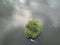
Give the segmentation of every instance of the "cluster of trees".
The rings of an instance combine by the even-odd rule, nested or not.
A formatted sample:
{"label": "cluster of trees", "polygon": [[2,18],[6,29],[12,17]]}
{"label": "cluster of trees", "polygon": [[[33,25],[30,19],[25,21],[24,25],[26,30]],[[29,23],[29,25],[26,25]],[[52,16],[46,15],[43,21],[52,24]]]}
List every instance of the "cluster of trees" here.
{"label": "cluster of trees", "polygon": [[30,39],[29,38],[35,39],[42,31],[42,25],[38,22],[40,21],[35,20],[32,20],[28,21],[28,22],[25,27],[25,32],[26,38]]}

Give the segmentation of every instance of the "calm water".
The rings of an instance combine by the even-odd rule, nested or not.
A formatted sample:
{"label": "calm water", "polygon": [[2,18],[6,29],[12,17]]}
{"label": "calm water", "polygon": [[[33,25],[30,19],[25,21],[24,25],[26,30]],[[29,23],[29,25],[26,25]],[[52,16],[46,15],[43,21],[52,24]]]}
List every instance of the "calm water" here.
{"label": "calm water", "polygon": [[19,27],[15,29],[11,29],[14,31],[11,31],[5,35],[3,43],[3,45],[59,45],[60,43],[60,27],[54,28],[52,25],[52,23],[50,19],[48,18],[44,21],[46,21],[43,27],[43,31],[41,35],[40,35],[35,39],[36,43],[34,43],[29,40],[25,38],[24,29]]}
{"label": "calm water", "polygon": [[[32,9],[33,10],[27,10],[27,7],[24,14],[22,15],[24,16],[21,16],[19,9],[20,11],[19,4],[18,6],[16,5],[17,3],[17,1],[15,1],[15,3],[10,2],[12,3],[8,3],[11,1],[4,2],[4,0],[1,0],[0,5],[0,44],[3,45],[60,45],[60,10],[56,8],[56,10],[53,6],[53,8],[47,7],[49,6],[44,4],[46,3],[42,4],[42,2],[40,6],[42,7],[40,7],[36,10]],[[31,19],[29,18],[36,19],[42,22],[43,26],[43,33],[42,31],[41,35],[38,36],[35,40],[36,42],[35,43],[30,41],[31,40],[26,39],[24,32],[24,26],[22,25],[24,25],[26,21],[29,21],[26,19]],[[28,17],[28,15],[24,15],[25,14],[26,14],[26,13],[30,15]],[[27,12],[31,11],[31,14]],[[15,6],[17,6],[18,7],[14,7]],[[18,16],[19,14],[20,16],[21,17]],[[26,16],[26,18],[23,17]]]}

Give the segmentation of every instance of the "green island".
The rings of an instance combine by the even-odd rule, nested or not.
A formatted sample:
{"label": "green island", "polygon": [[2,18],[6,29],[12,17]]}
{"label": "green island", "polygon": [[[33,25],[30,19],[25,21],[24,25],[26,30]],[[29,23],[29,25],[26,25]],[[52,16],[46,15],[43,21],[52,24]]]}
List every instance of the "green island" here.
{"label": "green island", "polygon": [[39,35],[41,34],[42,30],[42,24],[37,20],[32,20],[28,21],[28,22],[25,27],[25,35],[27,39],[34,39]]}

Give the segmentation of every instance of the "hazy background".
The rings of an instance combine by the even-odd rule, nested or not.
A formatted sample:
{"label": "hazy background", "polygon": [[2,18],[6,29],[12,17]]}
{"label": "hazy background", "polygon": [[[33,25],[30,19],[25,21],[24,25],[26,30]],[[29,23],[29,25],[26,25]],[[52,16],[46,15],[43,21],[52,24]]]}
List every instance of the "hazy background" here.
{"label": "hazy background", "polygon": [[[60,0],[0,0],[0,45],[60,45]],[[24,29],[25,24],[29,21],[27,20],[31,20],[29,19],[35,19],[39,20],[42,24],[43,26],[43,30],[42,34],[38,37],[36,38],[38,39],[34,39],[38,42],[34,43],[31,42],[25,38]]]}

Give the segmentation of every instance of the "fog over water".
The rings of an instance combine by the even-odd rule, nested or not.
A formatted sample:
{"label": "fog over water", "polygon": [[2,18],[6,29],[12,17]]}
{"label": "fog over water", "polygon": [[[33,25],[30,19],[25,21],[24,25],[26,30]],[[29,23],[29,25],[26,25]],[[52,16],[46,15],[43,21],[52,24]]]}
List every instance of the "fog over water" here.
{"label": "fog over water", "polygon": [[[59,45],[60,43],[60,0],[0,0],[0,45]],[[35,39],[36,43],[34,43],[29,40],[25,38],[24,29],[25,24],[31,19],[35,19],[38,20],[42,23],[43,27],[43,31],[41,35],[40,35]]]}

